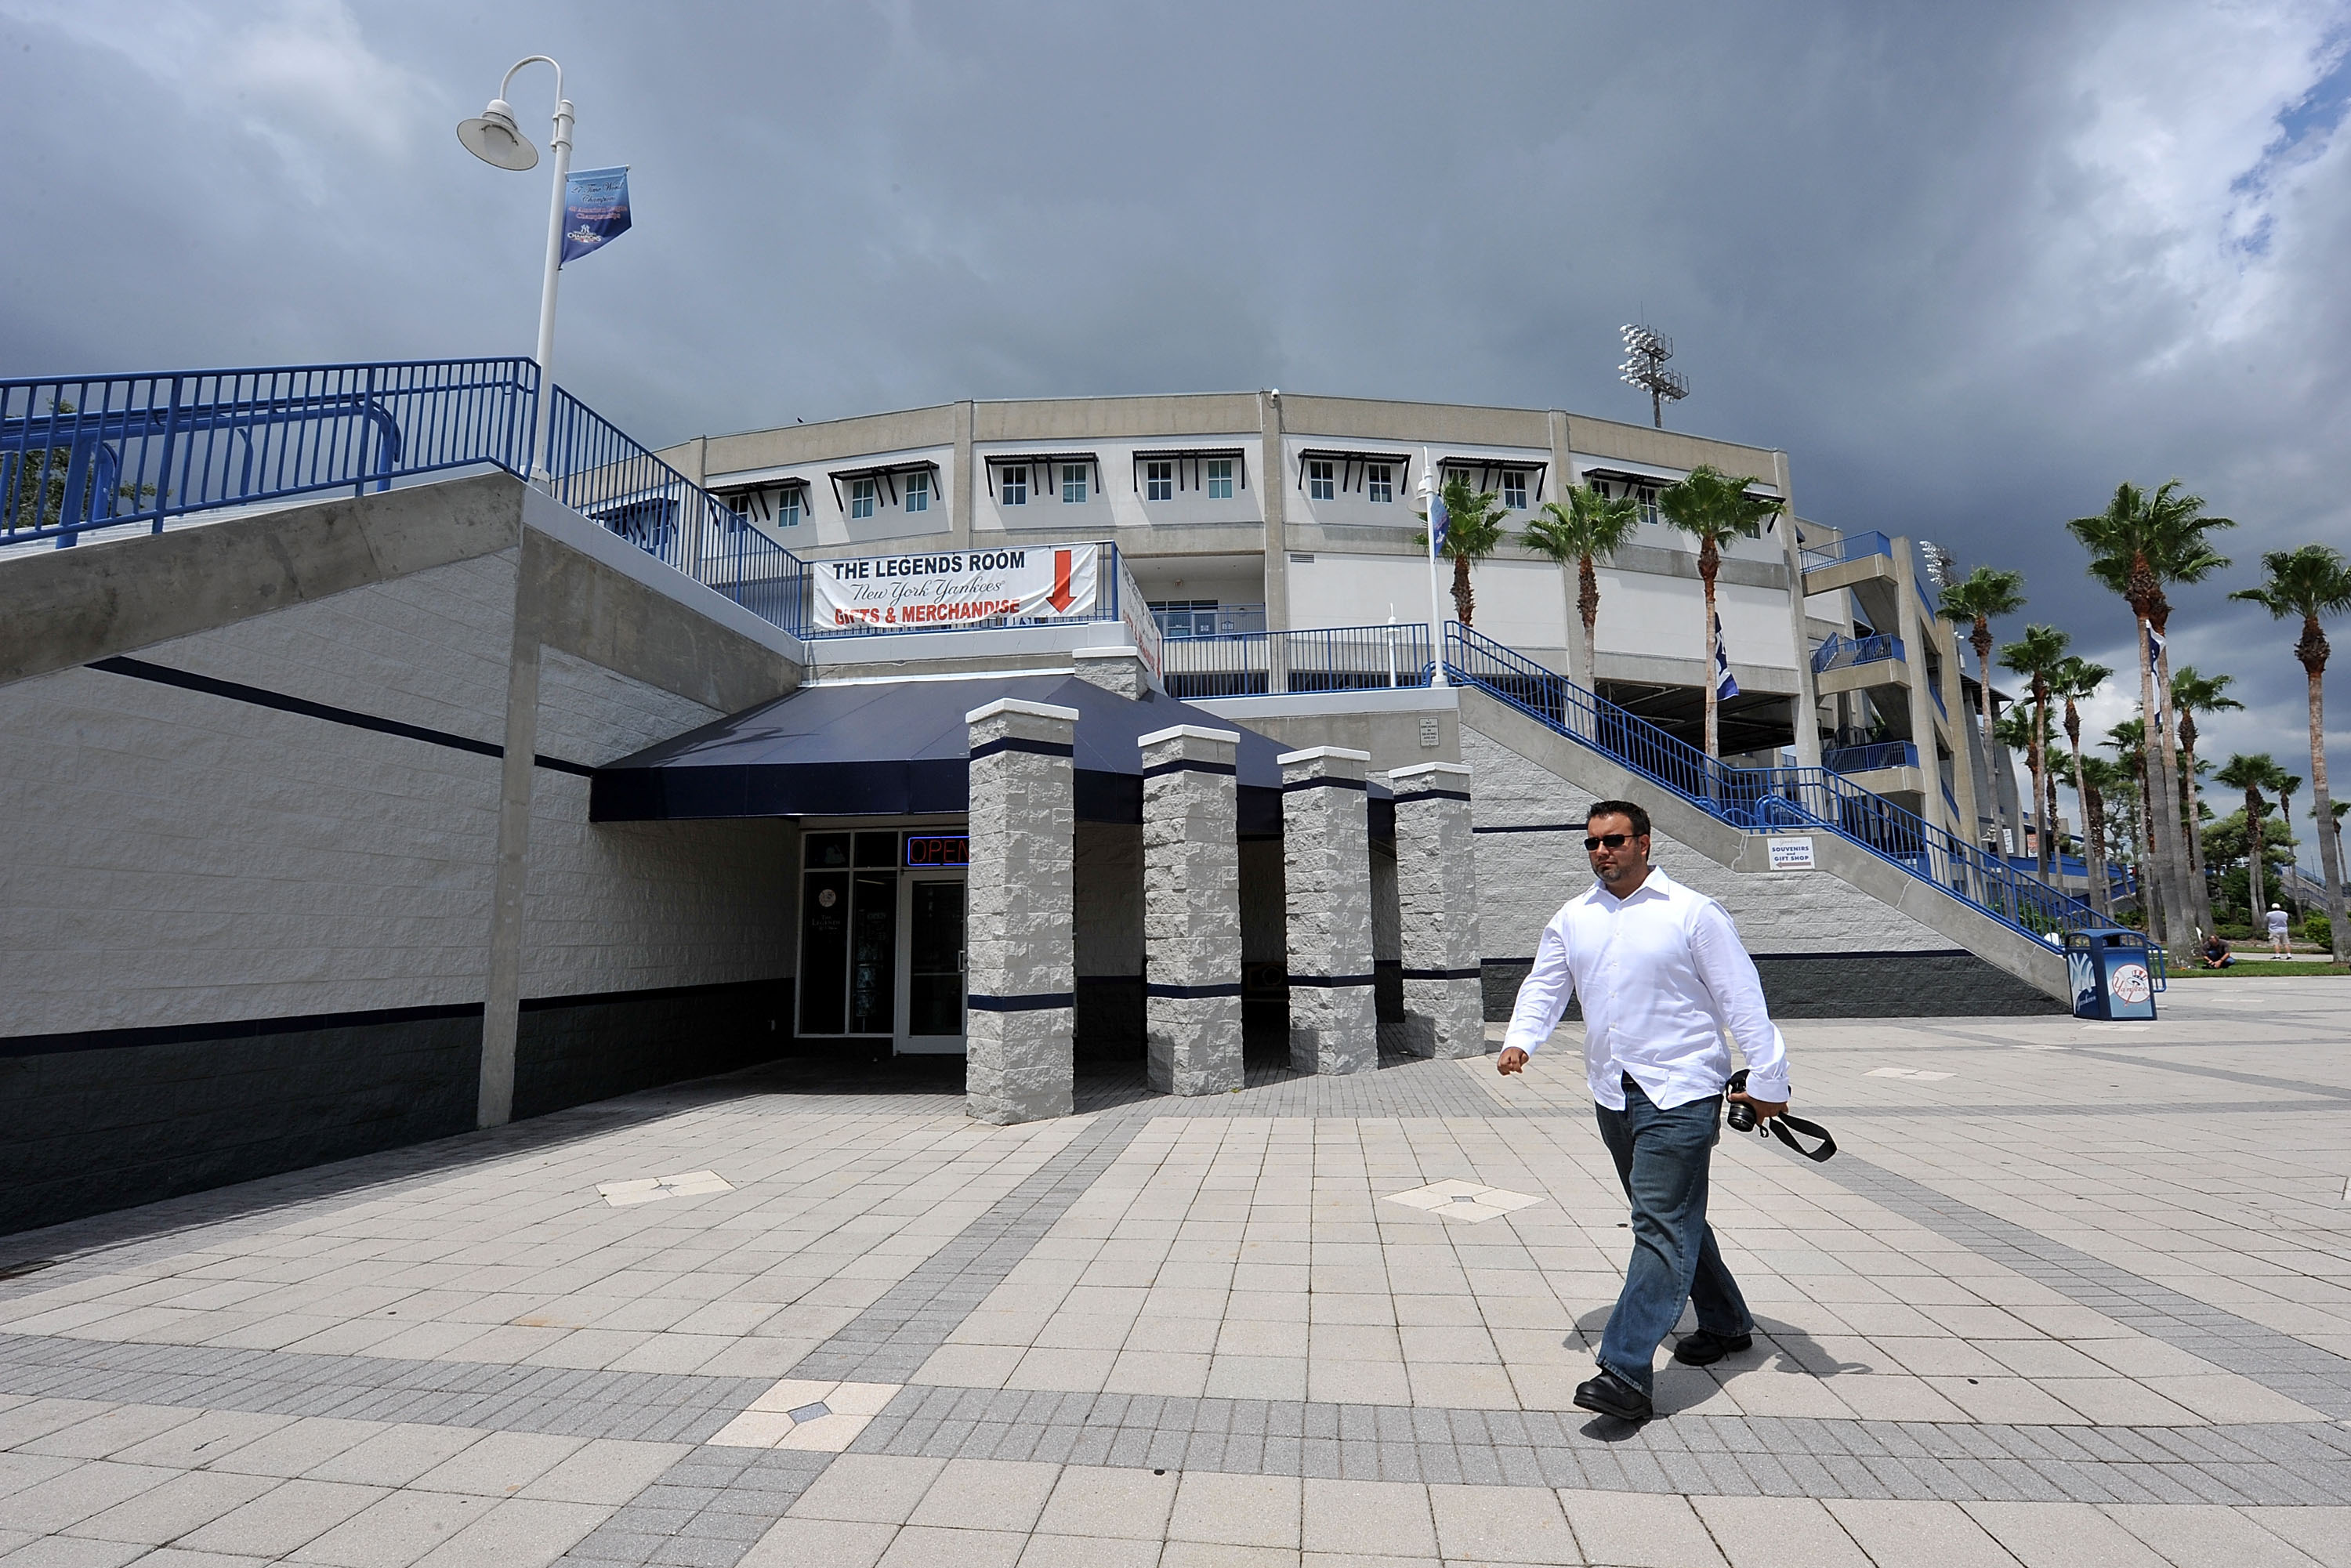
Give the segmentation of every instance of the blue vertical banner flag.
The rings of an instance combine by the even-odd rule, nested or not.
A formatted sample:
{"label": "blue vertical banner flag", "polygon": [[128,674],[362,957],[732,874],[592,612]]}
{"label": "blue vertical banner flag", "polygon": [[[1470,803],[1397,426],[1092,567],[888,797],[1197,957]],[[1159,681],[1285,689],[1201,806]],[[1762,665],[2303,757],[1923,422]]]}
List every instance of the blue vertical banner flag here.
{"label": "blue vertical banner flag", "polygon": [[1430,496],[1428,518],[1432,554],[1442,549],[1445,543],[1449,523],[1449,516],[1446,507],[1441,481],[1433,482]]}
{"label": "blue vertical banner flag", "polygon": [[1740,695],[1740,689],[1731,673],[1724,642],[1722,625],[1718,612],[1713,620],[1713,632],[1716,694],[1719,699],[1732,697]]}
{"label": "blue vertical banner flag", "polygon": [[632,226],[626,166],[569,172],[566,185],[561,265],[596,250]]}
{"label": "blue vertical banner flag", "polygon": [[2156,632],[2150,623],[2147,631],[2147,664],[2150,674],[2160,677],[2160,660],[2168,640],[2161,634]]}

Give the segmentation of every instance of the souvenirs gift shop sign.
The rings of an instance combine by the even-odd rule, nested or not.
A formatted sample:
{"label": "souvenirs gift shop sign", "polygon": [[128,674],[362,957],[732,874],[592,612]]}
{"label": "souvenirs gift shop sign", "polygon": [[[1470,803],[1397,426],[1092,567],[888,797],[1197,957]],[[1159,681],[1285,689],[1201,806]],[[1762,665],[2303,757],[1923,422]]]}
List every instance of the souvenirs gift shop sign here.
{"label": "souvenirs gift shop sign", "polygon": [[820,629],[867,627],[893,629],[953,628],[998,620],[1087,619],[1096,615],[1102,580],[1100,545],[1000,549],[837,559],[811,563],[816,625]]}

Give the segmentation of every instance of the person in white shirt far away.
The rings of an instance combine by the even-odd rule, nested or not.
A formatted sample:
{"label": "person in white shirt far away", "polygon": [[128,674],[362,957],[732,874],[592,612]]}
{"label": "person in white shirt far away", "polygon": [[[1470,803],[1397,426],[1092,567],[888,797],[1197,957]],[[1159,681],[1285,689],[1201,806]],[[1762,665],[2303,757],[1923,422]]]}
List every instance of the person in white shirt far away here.
{"label": "person in white shirt far away", "polygon": [[1698,1329],[1676,1343],[1675,1359],[1699,1366],[1750,1348],[1754,1322],[1706,1219],[1709,1165],[1731,1068],[1727,1032],[1749,1062],[1747,1091],[1728,1097],[1751,1104],[1760,1121],[1784,1113],[1791,1095],[1783,1041],[1766,1011],[1758,973],[1721,904],[1675,882],[1650,865],[1651,821],[1636,803],[1604,800],[1589,808],[1584,841],[1596,885],[1567,902],[1542,932],[1533,967],[1521,987],[1498,1068],[1504,1074],[1520,1071],[1557,1026],[1572,996],[1580,998],[1585,1024],[1585,1067],[1600,1129],[1630,1202],[1633,1256],[1597,1355],[1599,1374],[1574,1391],[1576,1406],[1631,1422],[1651,1418],[1656,1350],[1692,1302]]}
{"label": "person in white shirt far away", "polygon": [[2266,915],[2266,928],[2274,957],[2285,957],[2290,956],[2289,916],[2282,905],[2273,904]]}

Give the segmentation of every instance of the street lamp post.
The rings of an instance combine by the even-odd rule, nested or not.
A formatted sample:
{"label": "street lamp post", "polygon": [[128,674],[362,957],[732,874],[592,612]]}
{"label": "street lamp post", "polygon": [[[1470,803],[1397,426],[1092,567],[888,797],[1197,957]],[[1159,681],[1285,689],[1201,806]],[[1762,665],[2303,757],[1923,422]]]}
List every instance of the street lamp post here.
{"label": "street lamp post", "polygon": [[1437,537],[1440,530],[1441,486],[1437,484],[1432,455],[1425,447],[1421,478],[1416,488],[1426,523],[1426,536],[1428,543],[1429,620],[1432,660],[1431,686],[1438,688],[1447,687],[1442,643],[1443,601],[1437,562]]}
{"label": "street lamp post", "polygon": [[563,93],[562,68],[552,57],[536,54],[518,62],[507,72],[497,96],[480,117],[460,122],[456,133],[463,145],[486,162],[512,172],[526,172],[538,165],[538,150],[519,132],[506,94],[515,74],[530,63],[547,63],[556,71],[556,98],[550,142],[555,157],[536,357],[540,377],[529,465],[530,481],[544,487],[550,483],[548,455],[554,386],[551,361],[574,109]]}

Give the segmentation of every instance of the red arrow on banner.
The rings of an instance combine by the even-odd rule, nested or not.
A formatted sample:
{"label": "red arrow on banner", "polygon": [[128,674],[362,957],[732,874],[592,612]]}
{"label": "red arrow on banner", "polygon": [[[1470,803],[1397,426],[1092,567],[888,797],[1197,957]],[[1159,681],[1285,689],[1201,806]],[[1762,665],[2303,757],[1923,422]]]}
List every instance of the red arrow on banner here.
{"label": "red arrow on banner", "polygon": [[1074,596],[1071,586],[1071,577],[1072,551],[1064,549],[1054,551],[1054,585],[1048,596],[1048,601],[1058,612],[1066,612],[1073,601]]}

